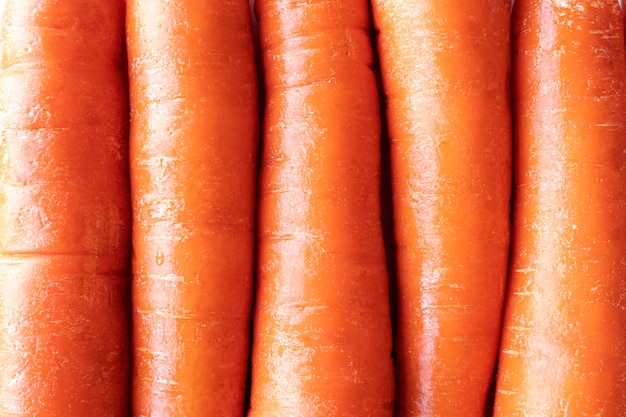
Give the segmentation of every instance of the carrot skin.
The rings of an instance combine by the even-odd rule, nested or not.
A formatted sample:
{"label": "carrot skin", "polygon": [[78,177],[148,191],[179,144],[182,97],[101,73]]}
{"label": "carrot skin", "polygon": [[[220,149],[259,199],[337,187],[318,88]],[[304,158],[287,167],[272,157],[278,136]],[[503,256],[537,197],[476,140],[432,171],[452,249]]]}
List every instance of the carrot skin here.
{"label": "carrot skin", "polygon": [[511,122],[509,98],[510,62],[510,2],[498,0],[477,1],[467,8],[459,8],[456,2],[439,0],[412,2],[373,0],[373,15],[377,30],[382,79],[387,102],[387,119],[391,157],[391,175],[397,260],[398,309],[395,342],[396,366],[396,416],[483,416],[497,353],[509,251],[511,175]]}
{"label": "carrot skin", "polygon": [[256,4],[267,97],[266,101],[258,218],[258,276],[253,334],[251,417],[358,416],[387,417],[392,416],[393,374],[387,274],[380,216],[380,118],[375,76],[371,68],[373,56],[368,34],[369,20],[367,2],[359,0],[337,1],[258,0]]}
{"label": "carrot skin", "polygon": [[133,336],[134,340],[133,409],[135,416],[243,416],[244,410],[254,264],[254,223],[258,136],[257,83],[249,6],[246,0],[226,1],[151,1],[129,0],[128,5],[128,32],[131,104],[131,180],[133,211]]}
{"label": "carrot skin", "polygon": [[2,49],[0,57],[0,416],[92,416],[115,417],[128,415],[129,373],[129,331],[127,319],[127,267],[130,250],[130,209],[127,166],[128,98],[121,66],[123,59],[124,1],[99,1],[61,2],[45,0],[7,0],[2,19]]}
{"label": "carrot skin", "polygon": [[517,0],[514,7],[513,34],[514,56],[513,91],[515,103],[515,179],[512,259],[495,400],[495,417],[540,416],[548,417],[595,416],[617,417],[626,415],[626,240],[626,70],[623,25],[617,1],[574,2],[562,1]]}

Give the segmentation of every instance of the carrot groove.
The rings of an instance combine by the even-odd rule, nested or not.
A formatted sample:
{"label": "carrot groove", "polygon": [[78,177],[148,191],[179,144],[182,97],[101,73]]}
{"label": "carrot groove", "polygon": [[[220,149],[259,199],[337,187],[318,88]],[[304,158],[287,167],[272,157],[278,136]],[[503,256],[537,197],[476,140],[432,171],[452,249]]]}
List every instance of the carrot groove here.
{"label": "carrot groove", "polygon": [[480,0],[464,8],[449,0],[409,2],[390,0],[373,0],[374,21],[379,32],[378,42],[383,83],[387,101],[387,114],[391,153],[392,189],[397,250],[398,308],[396,343],[396,416],[482,416],[497,354],[508,258],[511,173],[511,128],[509,96],[510,50],[509,42],[510,2],[499,0]]}
{"label": "carrot groove", "polygon": [[135,416],[242,416],[248,359],[254,252],[254,215],[258,137],[257,84],[248,0],[210,1],[129,0],[127,26],[131,97],[131,179],[133,211],[133,304],[134,336],[133,407]]}
{"label": "carrot groove", "polygon": [[368,32],[369,19],[367,2],[363,0],[333,1],[259,0],[256,5],[267,95],[260,190],[258,236],[259,264],[253,339],[251,417],[357,416],[388,417],[392,415],[393,377],[387,276],[380,218],[380,119],[375,77],[371,68],[373,57]]}
{"label": "carrot groove", "polygon": [[129,348],[127,314],[127,269],[130,241],[130,210],[127,167],[128,103],[122,64],[123,60],[124,2],[91,0],[62,2],[50,0],[7,0],[2,20],[2,47],[0,59],[0,416],[91,416],[114,417],[127,416],[129,387]]}
{"label": "carrot groove", "polygon": [[515,192],[511,278],[506,310],[496,394],[496,416],[595,416],[616,417],[626,415],[626,229],[626,70],[622,21],[618,2],[605,0],[592,2],[517,0],[514,8],[513,33],[514,57],[513,91],[515,103]]}

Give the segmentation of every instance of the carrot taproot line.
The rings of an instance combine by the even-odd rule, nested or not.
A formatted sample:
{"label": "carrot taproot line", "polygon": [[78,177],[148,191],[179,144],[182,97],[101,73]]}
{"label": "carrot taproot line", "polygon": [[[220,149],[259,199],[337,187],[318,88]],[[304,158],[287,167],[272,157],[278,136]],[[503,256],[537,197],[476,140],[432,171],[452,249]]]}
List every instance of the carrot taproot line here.
{"label": "carrot taproot line", "polygon": [[536,0],[516,0],[513,12],[513,90],[515,126],[514,199],[511,271],[497,381],[495,417],[590,415],[614,417],[626,415],[626,236],[626,103],[626,67],[623,27],[618,2],[605,0],[590,2],[547,2]]}
{"label": "carrot taproot line", "polygon": [[398,310],[395,340],[396,366],[396,416],[483,416],[497,356],[509,252],[512,134],[509,95],[510,58],[510,1],[482,0],[461,8],[450,0],[407,2],[388,0],[372,0],[374,22],[378,31],[378,46],[386,106],[391,158],[391,177],[397,259]]}
{"label": "carrot taproot line", "polygon": [[392,417],[393,389],[392,343],[387,275],[381,222],[380,181],[380,117],[375,75],[372,70],[373,55],[369,35],[368,2],[361,0],[331,2],[323,0],[258,0],[256,4],[267,95],[259,199],[258,250],[258,277],[253,332],[251,417],[359,416]]}
{"label": "carrot taproot line", "polygon": [[130,159],[133,218],[133,355],[134,365],[132,403],[134,416],[212,416],[239,417],[244,414],[254,266],[254,224],[258,137],[257,82],[249,3],[245,0],[221,1],[152,1],[128,0],[127,37],[130,68],[131,126]]}
{"label": "carrot taproot line", "polygon": [[124,1],[98,1],[62,2],[47,0],[8,0],[2,4],[2,53],[0,59],[0,415],[21,416],[82,416],[123,417],[128,414],[129,375],[129,353],[127,291],[127,265],[130,252],[130,208],[127,172],[128,101],[123,70]]}

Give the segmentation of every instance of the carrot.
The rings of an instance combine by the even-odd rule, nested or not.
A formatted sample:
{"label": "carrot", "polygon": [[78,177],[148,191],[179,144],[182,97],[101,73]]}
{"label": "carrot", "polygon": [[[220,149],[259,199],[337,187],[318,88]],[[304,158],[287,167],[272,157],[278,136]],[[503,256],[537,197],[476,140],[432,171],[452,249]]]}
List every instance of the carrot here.
{"label": "carrot", "polygon": [[130,250],[130,208],[127,170],[128,100],[122,69],[124,1],[99,1],[7,0],[2,19],[2,47],[0,55],[0,416],[93,416],[110,417],[127,415],[129,387],[129,344],[127,314],[127,267]]}
{"label": "carrot", "polygon": [[513,81],[515,129],[515,180],[512,264],[497,382],[495,416],[585,416],[622,417],[626,415],[626,220],[626,72],[623,29],[618,1],[605,0],[592,2],[517,0],[514,9],[514,70]]}
{"label": "carrot", "polygon": [[265,108],[264,141],[259,197],[258,240],[258,275],[253,335],[251,417],[355,416],[388,417],[392,415],[393,381],[388,285],[380,215],[380,118],[375,76],[371,68],[373,55],[368,34],[369,19],[367,2],[363,0],[330,1],[320,0],[258,0],[256,4],[267,97]]}
{"label": "carrot", "polygon": [[133,213],[133,388],[132,401],[135,416],[243,416],[248,355],[254,262],[254,222],[258,137],[257,82],[248,0],[224,1],[153,1],[129,0],[127,26],[131,103],[131,182]]}
{"label": "carrot", "polygon": [[497,353],[509,249],[511,166],[511,128],[509,98],[510,48],[509,44],[510,2],[498,0],[476,1],[469,7],[459,8],[457,2],[437,0],[414,2],[375,0],[373,4],[374,21],[379,32],[378,43],[383,84],[387,101],[387,113],[391,158],[392,188],[397,259],[398,305],[396,341],[396,416],[483,416]]}

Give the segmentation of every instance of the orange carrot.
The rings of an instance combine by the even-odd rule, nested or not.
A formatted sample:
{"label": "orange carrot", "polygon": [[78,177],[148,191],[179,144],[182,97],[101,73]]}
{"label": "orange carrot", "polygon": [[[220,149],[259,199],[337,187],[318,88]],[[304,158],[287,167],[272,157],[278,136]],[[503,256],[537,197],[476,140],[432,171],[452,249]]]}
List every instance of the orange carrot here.
{"label": "orange carrot", "polygon": [[254,263],[254,222],[258,136],[257,84],[248,0],[225,1],[159,0],[152,1],[130,0],[128,4],[127,34],[129,49],[131,108],[131,182],[133,210],[133,304],[134,336],[133,407],[135,416],[242,416],[244,409]]}
{"label": "orange carrot", "polygon": [[378,42],[383,83],[387,101],[387,114],[390,143],[395,235],[397,246],[398,310],[396,340],[396,416],[483,416],[498,347],[502,308],[508,261],[511,172],[511,130],[509,96],[510,48],[509,43],[510,1],[482,0],[462,8],[450,0],[408,2],[386,0],[373,0],[374,21],[379,32]]}
{"label": "orange carrot", "polygon": [[369,19],[367,2],[363,0],[332,1],[318,0],[259,0],[256,4],[267,95],[259,204],[260,208],[258,229],[259,263],[253,338],[251,417],[357,416],[388,417],[392,416],[393,376],[388,288],[380,214],[380,118],[375,76],[371,68],[373,57],[368,32]]}
{"label": "orange carrot", "polygon": [[497,382],[495,415],[505,417],[539,416],[552,417],[579,416],[624,417],[626,413],[626,206],[626,70],[622,21],[617,1],[601,0],[591,2],[517,0],[514,9],[514,65],[513,88],[515,107],[515,187],[511,276]]}
{"label": "orange carrot", "polygon": [[127,162],[128,106],[124,75],[121,69],[123,60],[124,1],[99,1],[7,0],[2,20],[2,48],[0,58],[0,416],[120,417],[128,415],[129,373],[129,344],[127,316],[127,270],[130,242],[130,211]]}

